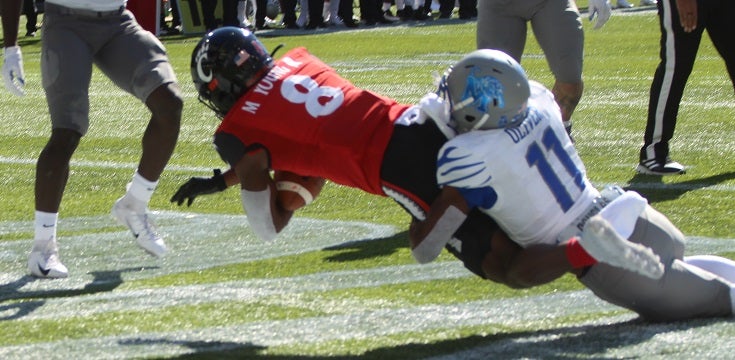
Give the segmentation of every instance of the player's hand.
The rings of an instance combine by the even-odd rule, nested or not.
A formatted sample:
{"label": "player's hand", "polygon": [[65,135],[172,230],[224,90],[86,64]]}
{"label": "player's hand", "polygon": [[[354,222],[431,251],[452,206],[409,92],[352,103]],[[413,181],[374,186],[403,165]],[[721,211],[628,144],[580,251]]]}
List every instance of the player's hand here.
{"label": "player's hand", "polygon": [[2,71],[5,87],[12,93],[18,96],[25,96],[23,89],[25,85],[25,80],[21,50],[19,46],[4,47],[4,59],[2,67]]}
{"label": "player's hand", "polygon": [[176,202],[180,206],[187,200],[187,206],[191,205],[196,197],[200,195],[210,194],[222,191],[227,188],[224,177],[219,169],[215,169],[213,176],[208,178],[204,177],[193,177],[179,188],[177,192],[172,197],[169,201]]}
{"label": "player's hand", "polygon": [[698,19],[697,8],[697,4],[696,0],[677,0],[676,3],[678,12],[679,12],[680,23],[685,32],[692,32],[697,26]]}
{"label": "player's hand", "polygon": [[594,29],[598,29],[602,27],[609,19],[611,15],[611,5],[609,0],[590,0],[588,8],[589,12],[589,20],[592,21],[597,15],[597,19],[593,27]]}

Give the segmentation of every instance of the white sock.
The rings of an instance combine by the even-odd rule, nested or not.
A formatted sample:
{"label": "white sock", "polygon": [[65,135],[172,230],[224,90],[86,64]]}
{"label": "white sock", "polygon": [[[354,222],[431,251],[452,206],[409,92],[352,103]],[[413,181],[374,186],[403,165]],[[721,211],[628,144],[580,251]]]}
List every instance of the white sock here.
{"label": "white sock", "polygon": [[55,241],[58,217],[58,213],[51,213],[39,211],[35,211],[34,219],[34,247],[37,245],[44,245],[51,241]]}
{"label": "white sock", "polygon": [[137,199],[146,203],[147,204],[150,200],[157,186],[158,181],[150,181],[146,179],[142,176],[136,171],[128,187],[127,194],[131,195]]}
{"label": "white sock", "polygon": [[383,2],[382,7],[382,11],[384,12],[388,10],[390,10],[391,6],[391,2]]}

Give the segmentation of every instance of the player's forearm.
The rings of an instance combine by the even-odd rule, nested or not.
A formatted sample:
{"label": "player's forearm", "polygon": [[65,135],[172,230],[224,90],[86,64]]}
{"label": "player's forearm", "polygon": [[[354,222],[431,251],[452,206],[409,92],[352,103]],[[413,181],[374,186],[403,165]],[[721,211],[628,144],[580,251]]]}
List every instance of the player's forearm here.
{"label": "player's forearm", "polygon": [[568,260],[563,246],[551,245],[544,245],[538,244],[526,248],[517,255],[514,260],[509,266],[507,277],[507,281],[517,287],[526,288],[545,284],[555,280],[572,270]]}
{"label": "player's forearm", "polygon": [[4,47],[9,47],[17,45],[17,36],[19,25],[19,21],[21,10],[22,0],[3,0],[0,4],[2,7],[2,20]]}

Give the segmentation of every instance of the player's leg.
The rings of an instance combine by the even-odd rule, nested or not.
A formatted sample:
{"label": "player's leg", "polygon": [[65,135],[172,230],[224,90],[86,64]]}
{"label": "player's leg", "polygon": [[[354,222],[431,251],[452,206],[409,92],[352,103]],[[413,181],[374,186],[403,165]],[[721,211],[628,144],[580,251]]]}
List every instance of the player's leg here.
{"label": "player's leg", "polygon": [[711,12],[706,25],[707,32],[713,44],[724,61],[730,78],[733,85],[735,88],[735,37],[731,34],[735,34],[735,24],[731,15],[735,13],[735,2],[731,1],[719,1],[717,6],[710,9]]}
{"label": "player's leg", "polygon": [[167,251],[161,237],[155,230],[147,214],[148,203],[154,192],[159,178],[172,154],[178,138],[183,103],[176,78],[163,46],[155,36],[144,30],[136,23],[131,14],[127,12],[122,15],[122,24],[118,24],[126,29],[124,35],[116,36],[104,46],[104,50],[97,53],[95,63],[115,84],[144,102],[151,112],[151,117],[142,139],[142,153],[138,168],[131,181],[125,196],[118,200],[113,208],[113,215],[122,223],[128,226],[142,248],[156,256],[161,256]]}
{"label": "player's leg", "polygon": [[650,90],[646,129],[644,135],[644,143],[640,152],[637,170],[641,174],[660,175],[680,174],[685,171],[684,166],[670,159],[669,154],[669,141],[672,139],[677,120],[679,107],[687,80],[692,70],[700,42],[703,29],[699,28],[690,33],[686,33],[680,24],[679,17],[675,0],[662,0],[659,6],[659,20],[661,32],[660,45],[660,61],[655,71]]}
{"label": "player's leg", "polygon": [[647,320],[658,321],[673,321],[700,317],[729,316],[734,311],[731,299],[731,285],[725,280],[699,268],[687,264],[682,260],[684,249],[684,236],[666,217],[651,207],[647,207],[638,222],[630,240],[652,248],[666,268],[664,274],[658,281],[623,269],[600,263],[592,267],[579,279],[600,298],[614,304],[633,310]]}
{"label": "player's leg", "polygon": [[494,49],[503,51],[520,63],[523,53],[526,41],[527,31],[527,23],[523,8],[519,8],[524,2],[513,2],[509,4],[505,1],[491,0],[478,1],[478,15],[476,35],[476,41],[477,49]]}
{"label": "player's leg", "polygon": [[584,34],[578,9],[573,1],[563,0],[550,0],[536,13],[531,21],[534,34],[543,51],[549,66],[555,78],[555,82],[551,90],[561,110],[562,116],[567,132],[571,134],[572,116],[583,94],[584,87],[582,77],[584,42]]}
{"label": "player's leg", "polygon": [[719,276],[732,283],[735,284],[735,261],[723,257],[711,255],[696,255],[692,256],[687,256],[682,260],[689,265],[695,266]]}
{"label": "player's leg", "polygon": [[88,89],[92,72],[92,56],[83,40],[77,37],[77,31],[89,31],[73,15],[60,15],[61,9],[55,5],[48,3],[42,34],[41,65],[42,81],[50,114],[52,129],[50,138],[39,156],[36,166],[35,191],[35,227],[34,244],[28,262],[28,271],[35,276],[51,278],[67,277],[68,271],[59,259],[56,241],[56,232],[59,209],[69,174],[69,164],[82,136],[87,132],[89,118]]}

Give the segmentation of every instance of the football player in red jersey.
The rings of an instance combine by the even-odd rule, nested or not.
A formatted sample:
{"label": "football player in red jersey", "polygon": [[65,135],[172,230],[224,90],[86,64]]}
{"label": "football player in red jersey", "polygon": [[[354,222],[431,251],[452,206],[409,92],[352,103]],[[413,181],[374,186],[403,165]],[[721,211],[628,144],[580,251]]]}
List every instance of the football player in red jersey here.
{"label": "football player in red jersey", "polygon": [[293,213],[277,205],[271,170],[283,170],[306,176],[320,177],[341,185],[357,188],[379,196],[391,196],[415,218],[422,219],[430,203],[439,191],[435,177],[437,151],[454,133],[444,120],[449,119],[442,101],[435,93],[425,96],[417,106],[401,104],[392,99],[355,86],[304,48],[293,48],[276,61],[257,38],[249,30],[225,26],[206,35],[193,50],[191,65],[192,77],[201,101],[223,119],[214,136],[214,143],[219,154],[230,166],[230,171],[207,178],[193,178],[181,187],[171,200],[180,204],[186,201],[190,204],[197,195],[218,191],[239,183],[241,187],[241,199],[251,227],[261,239],[272,240],[287,224]]}
{"label": "football player in red jersey", "polygon": [[[191,178],[173,197],[172,202],[191,202],[198,195],[209,193],[240,183],[242,202],[251,227],[262,239],[273,239],[293,214],[277,205],[271,170],[282,170],[329,179],[337,183],[358,188],[373,194],[392,197],[413,215],[415,224],[427,218],[428,207],[440,194],[436,175],[439,150],[454,134],[449,127],[447,108],[440,97],[427,95],[416,107],[399,104],[387,98],[355,87],[303,48],[294,49],[274,62],[261,43],[246,29],[221,29],[207,35],[195,48],[192,60],[192,75],[202,101],[224,119],[213,137],[219,153],[231,167],[231,171],[208,178]],[[512,286],[508,281],[509,263],[523,260],[531,279],[519,287],[527,287],[550,281],[568,271],[581,275],[597,262],[580,247],[575,247],[572,255],[550,251],[549,247],[539,246],[523,249],[509,240],[490,217],[475,209],[466,215],[448,211],[442,217],[445,221],[432,222],[432,233],[411,250],[418,262],[431,261],[430,252],[420,248],[430,238],[440,238],[445,235],[457,238],[446,248],[463,261],[467,268],[481,277]],[[627,306],[613,300],[631,295],[631,289],[606,288],[617,298],[601,297],[611,302]],[[714,264],[730,267],[722,261],[699,258],[697,267]],[[718,304],[730,305],[726,286],[721,288]],[[679,318],[688,314],[669,312],[662,317]],[[571,269],[573,261],[584,262],[584,269]],[[677,290],[683,292],[691,289],[681,285]],[[559,133],[565,134],[559,121]],[[681,301],[677,296],[668,302]],[[464,103],[459,95],[453,99]],[[637,290],[650,288],[638,285]],[[454,228],[457,221],[463,224]]]}

